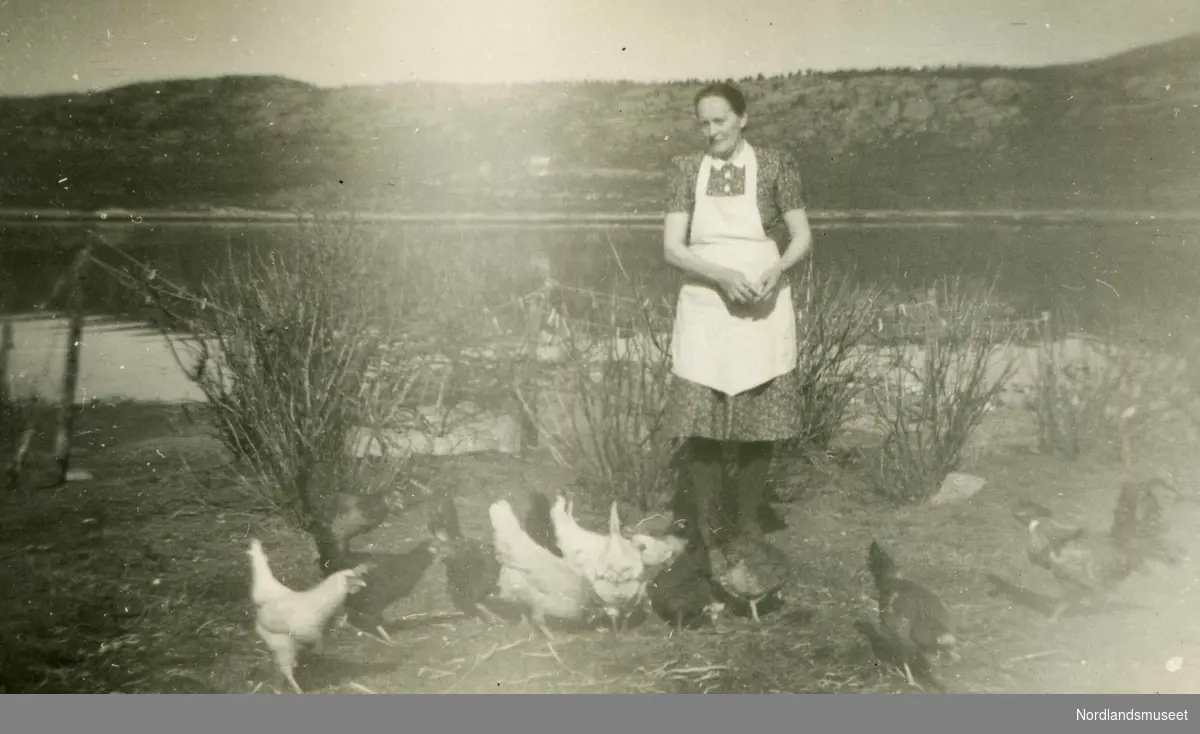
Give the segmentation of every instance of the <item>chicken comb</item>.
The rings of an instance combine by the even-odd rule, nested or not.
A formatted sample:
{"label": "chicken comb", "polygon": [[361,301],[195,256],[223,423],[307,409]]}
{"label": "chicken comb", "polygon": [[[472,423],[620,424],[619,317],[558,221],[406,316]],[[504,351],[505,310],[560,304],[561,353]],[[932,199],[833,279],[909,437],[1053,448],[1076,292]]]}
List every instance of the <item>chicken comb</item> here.
{"label": "chicken comb", "polygon": [[611,505],[609,521],[609,532],[612,537],[619,537],[621,534],[621,527],[618,509],[618,503],[614,500]]}

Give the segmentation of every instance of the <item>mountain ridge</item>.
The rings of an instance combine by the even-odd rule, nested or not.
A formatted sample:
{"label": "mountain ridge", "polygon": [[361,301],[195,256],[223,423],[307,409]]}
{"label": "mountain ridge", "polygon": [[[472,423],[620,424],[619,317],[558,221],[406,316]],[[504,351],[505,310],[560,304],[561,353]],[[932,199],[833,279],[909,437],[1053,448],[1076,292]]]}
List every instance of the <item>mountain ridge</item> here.
{"label": "mountain ridge", "polygon": [[[0,99],[0,208],[351,208],[387,211],[486,211],[565,210],[647,212],[661,207],[662,170],[670,156],[698,145],[690,113],[691,97],[704,80],[665,82],[560,82],[484,85],[407,82],[384,86],[324,88],[279,76],[225,76],[143,82],[90,93]],[[751,141],[786,148],[802,161],[810,206],[828,209],[949,208],[959,209],[1084,208],[1198,210],[1200,200],[1200,33],[1094,61],[1037,68],[974,67],[805,73],[738,80],[751,102]]]}

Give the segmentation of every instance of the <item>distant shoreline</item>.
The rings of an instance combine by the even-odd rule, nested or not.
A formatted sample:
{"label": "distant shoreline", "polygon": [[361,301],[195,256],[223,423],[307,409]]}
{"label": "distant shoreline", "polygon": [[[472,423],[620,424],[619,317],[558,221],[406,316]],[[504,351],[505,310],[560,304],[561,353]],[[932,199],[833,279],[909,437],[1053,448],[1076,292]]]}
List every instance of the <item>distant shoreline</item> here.
{"label": "distant shoreline", "polygon": [[[430,224],[437,225],[563,225],[586,226],[609,225],[659,225],[663,219],[661,213],[524,212],[502,213],[465,212],[438,212],[420,213],[343,211],[299,214],[282,210],[257,210],[228,208],[201,211],[112,209],[91,211],[15,209],[0,209],[0,223],[55,224],[59,223],[113,225],[150,223],[285,224],[315,217],[347,217],[366,223]],[[950,224],[959,222],[1046,223],[1107,223],[1200,222],[1200,211],[1024,210],[811,210],[808,217],[815,223],[826,222],[931,223]]]}

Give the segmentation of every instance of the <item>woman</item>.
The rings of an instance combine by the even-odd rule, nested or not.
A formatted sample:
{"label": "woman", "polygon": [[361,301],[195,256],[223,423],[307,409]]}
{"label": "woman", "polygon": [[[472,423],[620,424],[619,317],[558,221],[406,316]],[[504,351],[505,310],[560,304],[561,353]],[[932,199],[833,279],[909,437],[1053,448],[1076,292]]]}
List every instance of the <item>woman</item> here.
{"label": "woman", "polygon": [[[794,158],[782,151],[752,147],[742,135],[748,122],[745,97],[729,84],[713,84],[701,90],[694,99],[695,114],[707,141],[707,151],[674,157],[669,174],[669,203],[664,226],[664,252],[667,263],[683,272],[685,280],[679,294],[672,343],[673,376],[666,428],[669,435],[684,439],[696,524],[715,564],[724,565],[716,549],[726,537],[727,515],[735,515],[738,535],[762,537],[759,517],[774,443],[799,434],[796,315],[787,273],[810,253],[812,239]],[[737,506],[724,513],[724,446],[736,446],[738,468],[734,490]],[[782,254],[770,234],[782,225],[791,236]]]}

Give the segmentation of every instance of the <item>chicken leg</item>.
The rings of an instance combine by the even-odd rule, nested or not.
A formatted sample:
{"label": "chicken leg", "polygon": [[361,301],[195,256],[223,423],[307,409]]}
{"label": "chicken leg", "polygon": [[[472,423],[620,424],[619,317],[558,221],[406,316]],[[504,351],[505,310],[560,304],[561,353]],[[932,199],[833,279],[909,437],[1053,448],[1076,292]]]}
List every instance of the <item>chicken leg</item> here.
{"label": "chicken leg", "polygon": [[382,625],[377,625],[375,629],[379,632],[384,642],[389,646],[394,646],[394,642]]}
{"label": "chicken leg", "polygon": [[299,686],[291,669],[284,670],[284,675],[294,692],[303,696],[304,692]]}
{"label": "chicken leg", "polygon": [[381,634],[378,635],[374,634],[351,624],[347,625],[360,634],[365,636],[381,644],[391,647],[395,644],[386,631],[381,625],[377,625],[375,629]]}
{"label": "chicken leg", "polygon": [[294,676],[294,670],[297,663],[295,643],[288,639],[288,644],[272,645],[276,666],[293,691],[298,694],[304,694]]}
{"label": "chicken leg", "polygon": [[481,603],[475,605],[482,617],[484,617],[487,622],[494,625],[503,623],[502,619],[485,605]]}
{"label": "chicken leg", "polygon": [[534,629],[542,634],[547,640],[551,642],[555,639],[553,635],[546,625],[544,615],[540,614],[535,611],[533,615],[524,615],[526,620]]}

